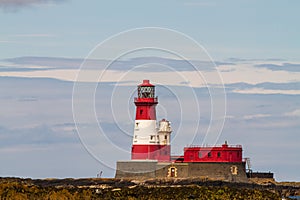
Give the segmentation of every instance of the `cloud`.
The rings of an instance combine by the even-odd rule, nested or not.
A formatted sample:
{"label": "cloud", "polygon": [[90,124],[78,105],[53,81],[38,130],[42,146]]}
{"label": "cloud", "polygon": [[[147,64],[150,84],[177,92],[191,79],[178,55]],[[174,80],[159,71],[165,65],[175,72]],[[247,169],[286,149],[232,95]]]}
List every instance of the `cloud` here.
{"label": "cloud", "polygon": [[284,63],[280,64],[264,64],[254,65],[259,68],[264,68],[269,69],[273,71],[283,71],[296,72],[300,72],[300,64],[287,63]]}
{"label": "cloud", "polygon": [[250,119],[263,118],[272,116],[269,114],[255,114],[253,115],[246,115],[242,118],[247,119],[249,120]]}
{"label": "cloud", "polygon": [[259,87],[264,89],[279,90],[277,89],[282,90],[299,90],[300,86],[300,82],[296,82],[280,83],[274,83],[266,82],[264,83],[256,84],[255,87]]}
{"label": "cloud", "polygon": [[262,61],[286,61],[283,59],[274,58],[264,59],[253,59],[237,58],[232,58],[234,57],[226,59],[231,62],[247,62]]}
{"label": "cloud", "polygon": [[234,119],[236,117],[232,115],[226,115],[225,118],[228,119]]}
{"label": "cloud", "polygon": [[287,112],[283,115],[286,116],[299,117],[300,117],[300,109],[296,109],[296,110],[289,112]]}
{"label": "cloud", "polygon": [[277,83],[265,82],[266,83],[253,84],[249,84],[241,82],[242,83],[226,84],[225,86],[228,92],[230,91],[231,92],[245,94],[284,94],[291,95],[300,94],[300,89],[299,91],[300,86],[300,82]]}
{"label": "cloud", "polygon": [[[77,80],[83,82],[116,82],[123,85],[134,85],[139,77],[156,77],[156,80],[164,80],[161,84],[196,87],[223,87],[218,78],[220,76],[212,70],[211,63],[203,61],[191,61],[201,68],[198,74],[196,70],[188,61],[157,57],[142,57],[132,58],[125,60],[119,60],[112,62],[110,60],[98,59],[92,59],[86,60],[79,58],[36,57],[16,57],[2,60],[2,66],[0,66],[0,77],[15,77],[42,78],[52,78],[71,82],[76,81],[76,77],[79,72],[85,74],[85,79]],[[279,61],[249,61],[245,63],[236,64],[227,62],[215,62],[218,66],[217,68],[228,92],[246,94],[277,94],[296,95],[300,94],[300,72],[296,71],[298,63],[291,64],[283,63]],[[285,70],[272,70],[265,67],[258,67],[256,66],[269,66],[273,65],[284,66],[290,66],[290,72],[288,68]],[[85,70],[80,72],[79,69],[82,62],[84,62]],[[102,75],[100,80],[98,78]]]}
{"label": "cloud", "polygon": [[52,127],[51,125],[41,124],[42,125],[31,126],[33,127],[14,128],[0,127],[0,139],[1,137],[0,145],[1,147],[6,146],[26,145],[39,144],[44,145],[42,144],[74,143],[78,143],[78,139],[74,131],[74,127],[72,130],[70,126],[56,127]]}
{"label": "cloud", "polygon": [[[124,71],[133,70],[147,72],[176,71],[194,71],[197,69],[191,64],[195,64],[202,69],[200,71],[210,71],[214,70],[215,66],[211,62],[203,61],[193,61],[179,60],[167,58],[155,57],[143,57],[133,58],[126,60],[118,60],[114,61],[102,59],[88,59],[72,58],[50,57],[16,57],[2,60],[10,64],[27,65],[34,65],[49,66],[62,69],[64,67],[69,68],[78,69],[80,65],[84,62],[85,67],[89,69],[104,69],[108,67],[109,70]],[[216,62],[217,65],[234,64],[221,62]]]}
{"label": "cloud", "polygon": [[23,102],[34,101],[38,101],[38,98],[30,96],[31,97],[22,97],[18,99],[18,101]]}
{"label": "cloud", "polygon": [[[41,67],[46,66],[54,68],[61,68],[59,69],[67,68],[71,68],[78,69],[83,61],[84,61],[84,59],[78,58],[67,58],[59,57],[61,58],[51,57],[18,57],[14,58],[10,58],[1,60],[4,61],[6,65],[10,64],[11,65],[20,66],[24,67],[25,64],[27,68],[33,66],[37,66]],[[88,64],[91,66],[102,66],[102,64],[99,59],[99,63],[97,60],[90,60]]]}
{"label": "cloud", "polygon": [[30,6],[44,5],[55,4],[66,1],[64,0],[0,0],[0,8],[1,8],[6,11],[16,11],[22,8]]}
{"label": "cloud", "polygon": [[300,90],[283,90],[277,89],[279,90],[274,89],[270,89],[256,88],[253,88],[249,89],[235,89],[231,91],[235,93],[246,94],[278,94],[295,95],[300,95]]}
{"label": "cloud", "polygon": [[291,72],[286,70],[274,71],[270,69],[264,68],[260,68],[256,67],[256,63],[240,63],[242,64],[231,66],[226,66],[226,65],[217,67],[219,71],[220,69],[220,73],[223,78],[224,82],[228,84],[241,82],[251,84],[255,84],[267,82],[278,83],[299,82],[300,80],[300,73],[298,72]]}
{"label": "cloud", "polygon": [[44,68],[38,67],[40,68],[28,67],[10,67],[0,66],[0,73],[3,72],[18,72],[39,71],[50,70],[53,68]]}

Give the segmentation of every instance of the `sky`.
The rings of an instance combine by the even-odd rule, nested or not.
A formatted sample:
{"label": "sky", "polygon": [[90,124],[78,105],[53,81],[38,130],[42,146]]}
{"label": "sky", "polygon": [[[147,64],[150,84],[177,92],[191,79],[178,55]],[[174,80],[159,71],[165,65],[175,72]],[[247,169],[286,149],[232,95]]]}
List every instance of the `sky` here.
{"label": "sky", "polygon": [[299,137],[300,123],[300,50],[299,1],[269,1],[247,0],[243,1],[225,0],[150,1],[108,2],[92,0],[85,1],[73,0],[0,0],[0,103],[1,107],[0,118],[0,176],[13,176],[39,178],[54,177],[94,177],[102,170],[104,177],[113,177],[116,160],[129,160],[135,111],[133,102],[136,86],[144,79],[149,79],[157,85],[156,91],[159,98],[157,113],[158,119],[166,118],[172,122],[172,153],[178,155],[183,153],[184,146],[194,144],[221,144],[226,140],[231,144],[243,144],[244,157],[250,157],[253,171],[274,171],[276,180],[283,181],[300,181]]}

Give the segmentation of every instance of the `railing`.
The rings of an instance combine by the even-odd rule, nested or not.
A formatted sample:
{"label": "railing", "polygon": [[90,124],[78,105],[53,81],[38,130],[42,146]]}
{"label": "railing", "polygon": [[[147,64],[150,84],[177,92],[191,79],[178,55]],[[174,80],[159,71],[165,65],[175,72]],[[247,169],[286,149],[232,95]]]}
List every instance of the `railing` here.
{"label": "railing", "polygon": [[[224,144],[222,145],[214,145],[216,146],[208,145],[189,145],[185,147],[189,148],[213,148],[217,147],[222,148]],[[242,145],[226,145],[226,147],[233,148],[242,148]]]}
{"label": "railing", "polygon": [[134,102],[158,102],[158,97],[152,98],[141,98],[135,97],[134,100]]}

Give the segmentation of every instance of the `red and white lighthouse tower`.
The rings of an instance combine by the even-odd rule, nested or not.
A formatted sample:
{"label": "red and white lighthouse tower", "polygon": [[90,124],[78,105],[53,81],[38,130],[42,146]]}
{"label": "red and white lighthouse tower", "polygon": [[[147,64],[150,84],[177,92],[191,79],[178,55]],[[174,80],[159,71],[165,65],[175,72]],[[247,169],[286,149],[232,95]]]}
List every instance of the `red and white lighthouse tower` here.
{"label": "red and white lighthouse tower", "polygon": [[155,85],[150,84],[149,80],[143,80],[142,84],[138,85],[138,97],[134,101],[136,108],[136,115],[131,156],[132,160],[138,159],[141,160],[151,160],[166,161],[170,161],[170,139],[171,129],[169,121],[165,120],[160,121],[160,126],[161,127],[157,128],[156,114],[156,106],[158,103],[157,97],[155,97]]}

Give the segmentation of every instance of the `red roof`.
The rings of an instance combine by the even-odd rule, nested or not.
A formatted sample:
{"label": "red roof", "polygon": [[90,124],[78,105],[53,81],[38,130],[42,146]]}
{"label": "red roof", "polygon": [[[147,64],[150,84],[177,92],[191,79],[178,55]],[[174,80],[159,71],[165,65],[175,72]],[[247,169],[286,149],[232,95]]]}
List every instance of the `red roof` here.
{"label": "red roof", "polygon": [[155,85],[151,84],[149,80],[143,80],[143,83],[138,85],[139,86],[148,86],[155,87]]}

